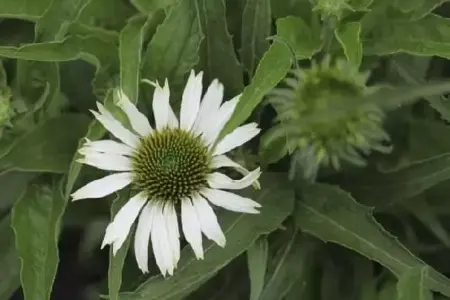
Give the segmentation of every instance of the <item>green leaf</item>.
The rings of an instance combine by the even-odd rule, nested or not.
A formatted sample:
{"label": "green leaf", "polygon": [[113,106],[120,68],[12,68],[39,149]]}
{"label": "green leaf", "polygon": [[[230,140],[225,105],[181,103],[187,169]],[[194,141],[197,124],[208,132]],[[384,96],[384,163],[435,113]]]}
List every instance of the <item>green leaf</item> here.
{"label": "green leaf", "polygon": [[150,18],[142,16],[136,16],[138,17],[131,18],[125,28],[121,31],[119,41],[120,72],[120,82],[121,88],[130,99],[132,102],[136,103],[139,91],[139,77],[141,62],[141,54],[143,43],[149,22]]}
{"label": "green leaf", "polygon": [[446,58],[450,58],[450,19],[444,18],[434,14],[430,14],[422,19],[413,21],[407,19],[403,19],[379,22],[380,25],[372,28],[370,32],[364,32],[364,25],[363,28],[363,44],[365,55],[388,55],[399,52],[403,52],[414,55],[423,56],[438,56]]}
{"label": "green leaf", "polygon": [[225,87],[225,92],[227,95],[234,96],[241,93],[243,86],[242,68],[236,57],[231,37],[227,29],[225,10],[225,0],[196,0],[201,27],[201,29],[205,36],[202,48],[202,68],[205,74],[204,76],[210,81],[217,78]]}
{"label": "green leaf", "polygon": [[392,172],[382,173],[378,173],[375,171],[359,174],[352,176],[344,176],[340,184],[350,191],[354,197],[366,205],[382,208],[415,196],[432,187],[439,183],[443,182],[450,179],[450,153],[441,155],[415,162],[405,167]]}
{"label": "green leaf", "polygon": [[[110,246],[109,263],[108,276],[108,280],[109,300],[119,300],[119,295],[120,289],[122,282],[122,272],[125,261],[126,256],[129,248],[132,234],[133,230],[130,230],[130,232],[122,247],[117,251],[116,255],[113,255],[113,250]],[[118,213],[120,209],[129,199],[129,192],[125,190],[126,191],[121,192],[119,197],[115,199],[111,208],[111,220],[113,220],[114,216]]]}
{"label": "green leaf", "polygon": [[154,12],[159,9],[167,8],[169,6],[176,4],[181,1],[184,1],[182,0],[131,0],[131,2],[140,12],[149,14]]}
{"label": "green leaf", "polygon": [[311,260],[312,251],[315,245],[313,241],[306,237],[298,231],[294,231],[287,242],[278,261],[277,265],[273,273],[269,279],[259,299],[260,300],[282,300],[288,294],[295,284],[299,282],[301,278],[305,276],[309,267]]}
{"label": "green leaf", "polygon": [[241,47],[240,54],[241,60],[244,67],[251,77],[253,76],[256,66],[269,46],[267,39],[271,31],[271,13],[270,0],[247,0],[243,11],[242,22]]}
{"label": "green leaf", "polygon": [[0,175],[0,185],[2,192],[1,191],[0,207],[0,211],[10,207],[22,194],[27,187],[29,182],[38,175],[36,173],[22,172],[10,172]]}
{"label": "green leaf", "polygon": [[433,300],[433,296],[430,290],[426,286],[426,281],[429,274],[429,267],[415,267],[400,277],[397,286],[397,300]]}
{"label": "green leaf", "polygon": [[245,190],[245,196],[249,196],[256,201],[262,204],[261,213],[257,215],[249,215],[230,212],[225,212],[220,221],[221,226],[227,238],[227,244],[224,249],[209,241],[204,242],[204,260],[197,260],[189,247],[185,247],[182,251],[181,258],[174,276],[164,279],[161,275],[150,278],[145,282],[134,292],[121,294],[120,300],[149,300],[156,299],[160,300],[177,299],[182,299],[196,289],[203,283],[214,275],[227,264],[246,250],[256,241],[259,236],[268,234],[278,228],[279,226],[291,212],[293,208],[293,193],[287,184],[287,180],[279,174],[273,173],[264,173],[261,179],[262,190],[256,191],[249,189]]}
{"label": "green leaf", "polygon": [[67,32],[69,27],[78,17],[81,11],[91,0],[53,0],[44,13],[39,19],[36,24],[35,31],[35,41],[46,41],[61,40]]}
{"label": "green leaf", "polygon": [[298,60],[305,59],[311,59],[314,54],[318,52],[322,48],[322,44],[319,33],[313,31],[301,18],[289,16],[277,20],[277,33],[281,40],[285,42],[293,48],[295,55]]}
{"label": "green leaf", "polygon": [[250,293],[250,300],[258,300],[263,289],[268,258],[269,252],[268,241],[266,236],[263,236],[258,239],[255,242],[247,251],[247,261],[251,286]]}
{"label": "green leaf", "polygon": [[200,25],[196,10],[194,0],[181,0],[179,3],[172,7],[163,23],[159,25],[154,35],[147,48],[144,58],[142,69],[143,77],[150,80],[159,80],[162,84],[167,77],[171,83],[178,84],[182,82],[185,74],[195,66],[199,59],[198,53],[203,36],[201,32]]}
{"label": "green leaf", "polygon": [[0,221],[0,265],[2,266],[2,270],[0,273],[0,299],[11,299],[14,293],[20,286],[20,261],[16,250],[14,233],[10,225],[10,215],[8,215],[3,217]]}
{"label": "green leaf", "polygon": [[68,114],[60,117],[49,119],[42,124],[19,139],[8,154],[0,159],[0,168],[23,171],[34,172],[36,171],[43,172],[66,173],[76,148],[77,143],[79,139],[86,131],[89,120],[87,116],[76,114]]}
{"label": "green leaf", "polygon": [[449,2],[449,0],[422,0],[420,4],[421,5],[414,6],[413,9],[414,9],[411,18],[416,20],[424,17],[429,14],[444,3]]}
{"label": "green leaf", "polygon": [[[398,277],[409,271],[413,268],[427,266],[426,264],[410,252],[391,235],[381,227],[372,216],[372,210],[357,203],[350,195],[339,188],[324,184],[315,184],[304,187],[302,201],[298,202],[295,218],[298,228],[324,241],[336,243],[359,253],[381,264]],[[430,268],[430,272],[425,279],[425,283],[428,288],[450,297],[450,280],[443,275]]]}
{"label": "green leaf", "polygon": [[222,133],[223,134],[229,133],[247,119],[262,100],[264,96],[268,93],[284,78],[291,67],[291,53],[287,47],[279,43],[273,43],[261,60],[258,66],[254,76],[250,84],[244,90],[242,95],[232,116],[226,125]]}
{"label": "green leaf", "polygon": [[34,21],[44,14],[45,11],[50,4],[52,0],[19,0],[12,2],[8,0],[0,0],[0,6],[1,8],[0,13],[0,17],[5,18],[14,18],[27,20]]}
{"label": "green leaf", "polygon": [[340,44],[348,61],[352,63],[355,66],[359,68],[362,60],[363,52],[361,40],[360,41],[361,26],[359,22],[350,22],[340,26],[334,31],[336,38]]}
{"label": "green leaf", "polygon": [[61,193],[59,184],[55,181],[52,187],[37,184],[39,183],[31,184],[21,198],[17,201],[12,210],[12,216],[11,223],[15,233],[17,250],[21,261],[21,281],[25,300],[46,300],[50,299],[53,282],[55,278],[59,260],[58,251],[58,244],[60,228],[63,214],[67,203]]}

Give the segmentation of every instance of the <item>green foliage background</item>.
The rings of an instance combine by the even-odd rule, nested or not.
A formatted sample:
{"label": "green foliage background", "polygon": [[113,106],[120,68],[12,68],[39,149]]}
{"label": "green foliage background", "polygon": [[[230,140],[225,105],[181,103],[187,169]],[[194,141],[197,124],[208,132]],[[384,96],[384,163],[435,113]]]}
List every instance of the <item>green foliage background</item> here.
{"label": "green foliage background", "polygon": [[[450,59],[450,4],[445,0],[68,0],[0,0],[0,294],[0,299],[46,300],[51,299],[171,300],[177,299],[252,300],[425,300],[450,298],[450,153],[450,103],[445,95],[449,91]],[[264,100],[295,64],[308,68],[311,61],[326,55],[343,57],[363,71],[372,71],[370,82],[400,87],[375,94],[365,100],[388,108],[386,130],[391,136],[394,150],[390,155],[370,154],[366,168],[344,167],[341,171],[322,170],[313,183],[288,175],[291,168],[289,154],[279,158],[281,144],[268,149],[256,139],[249,146],[234,153],[234,158],[249,166],[262,165],[261,191],[249,189],[244,192],[263,204],[261,215],[251,216],[220,212],[220,222],[227,237],[227,246],[223,249],[209,242],[205,242],[205,259],[198,261],[188,246],[184,248],[175,276],[167,278],[158,275],[156,265],[150,265],[151,275],[143,275],[137,270],[128,242],[115,257],[99,249],[105,228],[111,218],[129,197],[127,189],[107,199],[70,203],[69,195],[76,188],[99,175],[97,170],[80,166],[76,151],[86,137],[92,140],[103,138],[105,130],[88,112],[99,100],[121,117],[114,105],[111,89],[120,86],[144,112],[150,113],[152,89],[140,83],[141,78],[163,81],[167,77],[173,90],[171,101],[176,108],[188,73],[192,68],[205,71],[205,85],[216,77],[224,84],[227,98],[244,91],[236,111],[227,125],[224,134],[249,119],[257,121],[265,131],[272,126],[274,111]],[[350,100],[327,110],[325,116],[310,115],[303,122],[344,113],[358,104]],[[440,79],[440,83],[428,83]]]}

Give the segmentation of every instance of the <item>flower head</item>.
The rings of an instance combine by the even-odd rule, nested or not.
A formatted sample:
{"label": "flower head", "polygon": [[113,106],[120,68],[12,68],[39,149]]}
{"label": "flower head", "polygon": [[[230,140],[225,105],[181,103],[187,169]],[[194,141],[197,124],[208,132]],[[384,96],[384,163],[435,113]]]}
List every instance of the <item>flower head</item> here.
{"label": "flower head", "polygon": [[[118,91],[119,100],[117,104],[127,116],[132,128],[127,130],[102,104],[98,103],[98,111],[92,111],[95,117],[118,141],[113,140],[87,141],[79,151],[84,157],[78,161],[85,164],[115,173],[89,183],[72,194],[73,200],[104,197],[129,185],[136,193],[119,211],[107,228],[102,247],[111,243],[114,255],[123,244],[134,222],[138,218],[134,244],[135,256],[139,267],[144,273],[148,271],[148,249],[150,238],[157,265],[163,275],[173,274],[180,256],[180,235],[177,210],[180,210],[182,232],[199,260],[203,258],[202,234],[224,248],[226,240],[211,204],[233,211],[253,214],[258,212],[259,204],[252,200],[227,191],[241,189],[256,183],[261,173],[259,167],[251,172],[223,154],[247,142],[258,134],[260,130],[254,122],[237,128],[222,139],[218,141],[219,134],[235,109],[239,96],[222,103],[224,86],[214,79],[202,98],[202,71],[196,75],[192,70],[183,93],[179,121],[169,103],[170,92],[167,79],[163,87],[154,82],[153,111],[156,125],[151,126],[149,121],[132,103],[122,91]],[[214,170],[225,167],[233,168],[244,176],[237,181]]]}

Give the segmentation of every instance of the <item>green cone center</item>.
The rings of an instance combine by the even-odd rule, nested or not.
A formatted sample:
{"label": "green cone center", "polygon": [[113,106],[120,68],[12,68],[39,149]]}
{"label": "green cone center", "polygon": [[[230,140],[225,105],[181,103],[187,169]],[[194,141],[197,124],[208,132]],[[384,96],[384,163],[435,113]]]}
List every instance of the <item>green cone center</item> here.
{"label": "green cone center", "polygon": [[153,131],[152,134],[142,139],[141,143],[132,157],[133,163],[133,183],[135,188],[145,191],[150,199],[162,201],[172,201],[177,202],[186,197],[190,197],[192,193],[200,190],[206,183],[210,159],[208,148],[204,144],[200,138],[192,135],[192,133],[179,129],[162,129],[164,130]]}

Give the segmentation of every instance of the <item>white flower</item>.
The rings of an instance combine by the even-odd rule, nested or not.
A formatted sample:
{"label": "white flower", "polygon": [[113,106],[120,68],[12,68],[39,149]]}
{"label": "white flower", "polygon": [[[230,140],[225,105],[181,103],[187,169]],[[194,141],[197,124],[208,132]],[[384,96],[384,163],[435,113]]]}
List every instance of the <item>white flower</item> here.
{"label": "white flower", "polygon": [[[252,200],[224,190],[242,189],[256,183],[261,173],[259,168],[250,172],[223,154],[254,138],[260,131],[255,122],[239,127],[218,141],[219,134],[233,113],[240,95],[222,104],[224,86],[215,79],[202,97],[202,72],[196,75],[192,70],[182,96],[182,101],[179,122],[169,103],[169,87],[166,79],[164,87],[154,82],[153,111],[156,125],[151,126],[147,118],[134,106],[123,92],[118,92],[118,105],[127,116],[133,131],[127,129],[98,102],[98,112],[92,111],[97,120],[121,142],[111,140],[87,141],[79,151],[84,156],[79,162],[108,171],[117,172],[89,183],[72,194],[73,200],[103,197],[130,185],[138,192],[119,211],[107,228],[102,247],[108,244],[112,245],[114,255],[121,248],[134,222],[138,219],[134,244],[135,256],[139,267],[144,273],[148,272],[148,247],[150,239],[157,264],[163,275],[172,275],[180,257],[180,235],[176,210],[181,209],[181,226],[184,236],[191,246],[198,260],[203,258],[202,233],[222,247],[225,247],[226,240],[211,205],[219,206],[231,211],[253,214],[258,213],[259,203]],[[225,167],[233,168],[244,176],[239,181],[213,170]]]}

